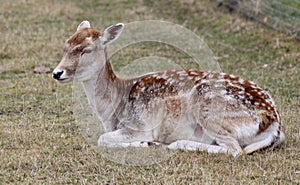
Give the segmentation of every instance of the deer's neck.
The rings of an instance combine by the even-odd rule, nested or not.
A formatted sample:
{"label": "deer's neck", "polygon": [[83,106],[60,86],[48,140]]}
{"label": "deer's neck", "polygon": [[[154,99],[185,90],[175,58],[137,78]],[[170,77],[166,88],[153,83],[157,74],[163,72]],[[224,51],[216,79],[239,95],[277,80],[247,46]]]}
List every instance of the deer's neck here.
{"label": "deer's neck", "polygon": [[118,78],[117,78],[112,69],[110,62],[107,59],[104,66],[100,67],[96,75],[91,79],[87,81],[83,82],[83,86],[90,105],[93,111],[102,122],[103,125],[106,132],[111,131],[115,129],[116,125],[114,125],[116,121],[115,120],[116,111],[120,105],[122,101],[123,95],[122,91],[124,91],[124,83]]}

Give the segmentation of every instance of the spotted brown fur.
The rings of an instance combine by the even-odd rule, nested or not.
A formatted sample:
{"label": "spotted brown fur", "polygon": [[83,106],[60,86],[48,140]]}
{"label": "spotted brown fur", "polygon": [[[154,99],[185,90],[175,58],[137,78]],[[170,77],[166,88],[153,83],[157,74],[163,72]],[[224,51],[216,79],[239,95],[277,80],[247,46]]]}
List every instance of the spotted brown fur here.
{"label": "spotted brown fur", "polygon": [[[231,96],[251,110],[263,110],[262,116],[262,120],[259,125],[258,134],[267,129],[272,123],[276,122],[281,123],[278,117],[274,106],[268,93],[259,87],[254,83],[229,74],[212,72],[208,72],[196,70],[170,70],[165,72],[159,72],[145,76],[137,80],[131,89],[129,99],[132,102],[142,102],[146,104],[155,98],[159,98],[163,99],[178,95],[178,92],[182,89],[186,89],[183,87],[179,87],[180,80],[175,80],[171,81],[163,75],[168,76],[172,76],[172,79],[179,79],[180,75],[184,76],[185,85],[191,81],[196,88],[200,96],[212,90],[214,84],[223,84],[227,95]],[[232,131],[228,130],[229,134]],[[190,80],[187,79],[191,76]]]}
{"label": "spotted brown fur", "polygon": [[130,94],[129,100],[132,101],[141,101],[146,103],[150,101],[151,99],[156,98],[162,98],[176,95],[178,93],[176,89],[173,85],[169,84],[167,84],[165,79],[161,78],[156,78],[152,76],[150,76],[141,79],[137,81],[131,89]]}

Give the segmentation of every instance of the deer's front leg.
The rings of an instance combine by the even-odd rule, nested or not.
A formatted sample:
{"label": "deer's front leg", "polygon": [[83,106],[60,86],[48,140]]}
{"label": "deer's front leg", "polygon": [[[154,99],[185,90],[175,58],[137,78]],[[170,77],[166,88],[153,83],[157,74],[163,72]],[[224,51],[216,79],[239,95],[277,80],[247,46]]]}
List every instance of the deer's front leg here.
{"label": "deer's front leg", "polygon": [[122,128],[111,132],[105,133],[99,137],[98,142],[98,146],[118,147],[147,147],[151,144],[153,140],[152,136],[151,131],[140,131],[130,130],[126,128]]}

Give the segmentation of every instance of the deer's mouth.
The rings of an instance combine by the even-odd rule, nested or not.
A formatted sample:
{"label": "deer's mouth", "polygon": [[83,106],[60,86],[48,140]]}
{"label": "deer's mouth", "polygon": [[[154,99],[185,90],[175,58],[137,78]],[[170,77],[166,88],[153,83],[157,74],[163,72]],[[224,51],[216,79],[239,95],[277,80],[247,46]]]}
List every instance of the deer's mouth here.
{"label": "deer's mouth", "polygon": [[70,82],[72,79],[70,78],[60,78],[62,79],[58,79],[56,80],[62,83]]}

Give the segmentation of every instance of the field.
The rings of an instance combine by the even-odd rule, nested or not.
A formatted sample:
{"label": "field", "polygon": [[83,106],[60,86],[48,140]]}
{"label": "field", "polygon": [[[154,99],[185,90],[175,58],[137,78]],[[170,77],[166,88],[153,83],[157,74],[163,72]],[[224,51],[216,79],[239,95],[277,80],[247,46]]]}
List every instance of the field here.
{"label": "field", "polygon": [[[129,1],[93,0],[89,1],[35,0],[0,0],[0,91],[0,184],[300,184],[300,178],[300,117],[299,113],[300,101],[300,42],[266,27],[246,18],[218,7],[211,1],[178,0],[170,1],[138,0]],[[72,95],[72,84],[59,84],[51,78],[51,73],[37,74],[33,72],[36,66],[47,66],[53,70],[61,59],[63,44],[68,37],[73,34],[78,24],[85,19],[90,20],[93,26],[101,30],[110,25],[120,22],[128,23],[141,20],[163,20],[181,25],[193,31],[202,38],[215,55],[222,70],[256,82],[269,91],[273,97],[281,113],[286,135],[286,142],[275,151],[260,151],[251,155],[235,158],[225,155],[210,154],[203,152],[177,152],[168,159],[156,164],[141,166],[124,165],[108,160],[93,149],[80,132],[79,126],[75,122]],[[130,47],[115,56],[112,62],[115,69],[137,58],[153,54],[160,56],[174,58],[180,62],[185,58],[167,48],[147,43]]]}

